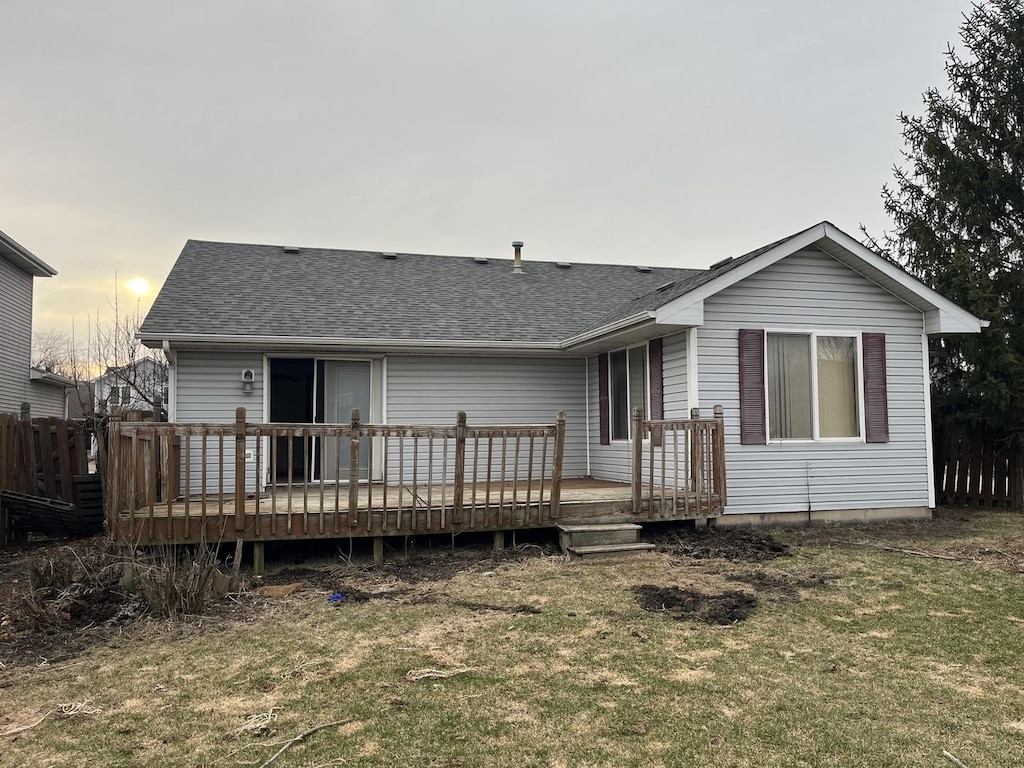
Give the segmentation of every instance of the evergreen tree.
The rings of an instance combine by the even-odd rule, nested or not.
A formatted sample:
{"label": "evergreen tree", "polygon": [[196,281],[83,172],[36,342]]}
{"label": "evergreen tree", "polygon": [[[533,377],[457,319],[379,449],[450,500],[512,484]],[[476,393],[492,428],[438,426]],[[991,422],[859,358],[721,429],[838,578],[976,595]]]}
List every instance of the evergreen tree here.
{"label": "evergreen tree", "polygon": [[933,372],[933,412],[938,419],[952,418],[1007,431],[1018,445],[1024,444],[1024,137],[1024,2],[1020,0],[987,0],[975,4],[960,27],[964,53],[950,47],[946,54],[947,92],[932,88],[924,94],[924,116],[900,115],[907,164],[895,167],[895,185],[883,189],[883,203],[895,226],[884,242],[890,256],[932,287],[992,325],[979,334],[943,338],[932,349],[939,355]]}

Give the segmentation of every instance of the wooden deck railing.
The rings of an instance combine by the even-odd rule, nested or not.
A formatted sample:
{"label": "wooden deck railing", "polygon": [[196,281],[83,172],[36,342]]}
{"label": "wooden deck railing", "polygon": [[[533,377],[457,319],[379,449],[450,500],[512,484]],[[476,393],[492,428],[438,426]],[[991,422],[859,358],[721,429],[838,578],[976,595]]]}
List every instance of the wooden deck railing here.
{"label": "wooden deck railing", "polygon": [[247,423],[245,409],[237,409],[235,424],[128,423],[113,414],[109,422],[108,525],[112,533],[127,523],[126,530],[135,531],[140,521],[154,531],[158,519],[169,534],[178,528],[188,532],[197,518],[204,530],[210,516],[220,520],[222,534],[247,530],[276,535],[335,535],[427,532],[456,525],[465,529],[542,524],[541,511],[549,518],[558,518],[565,435],[565,415],[561,412],[554,424],[470,426],[461,412],[454,425],[379,425],[362,423],[357,409],[349,425]]}
{"label": "wooden deck railing", "polygon": [[651,517],[710,517],[722,514],[727,500],[726,494],[724,417],[722,405],[715,405],[713,418],[701,418],[699,408],[691,409],[691,418],[682,420],[645,420],[640,409],[633,410],[632,498],[634,514],[646,513]]}

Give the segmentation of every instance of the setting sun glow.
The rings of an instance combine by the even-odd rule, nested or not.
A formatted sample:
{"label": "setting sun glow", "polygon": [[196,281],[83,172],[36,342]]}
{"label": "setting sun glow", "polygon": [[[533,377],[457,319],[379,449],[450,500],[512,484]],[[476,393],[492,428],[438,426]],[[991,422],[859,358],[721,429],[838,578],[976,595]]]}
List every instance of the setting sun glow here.
{"label": "setting sun glow", "polygon": [[128,281],[126,285],[130,292],[138,296],[142,296],[148,294],[150,290],[150,285],[148,281],[141,277],[135,277]]}

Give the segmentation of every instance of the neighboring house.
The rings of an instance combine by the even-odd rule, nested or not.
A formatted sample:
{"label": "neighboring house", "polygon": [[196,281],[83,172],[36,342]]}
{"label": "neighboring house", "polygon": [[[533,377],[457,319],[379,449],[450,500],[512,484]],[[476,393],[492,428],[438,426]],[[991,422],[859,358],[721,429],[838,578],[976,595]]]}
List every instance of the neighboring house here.
{"label": "neighboring house", "polygon": [[150,357],[143,357],[130,364],[108,367],[105,373],[90,382],[97,407],[101,401],[106,401],[107,407],[120,406],[122,411],[148,412],[153,410],[157,397],[162,403],[166,402],[168,373],[166,364]]}
{"label": "neighboring house", "polygon": [[684,418],[693,409],[724,405],[728,496],[726,523],[923,516],[934,506],[929,403],[928,336],[979,332],[985,324],[826,221],[707,270],[525,261],[470,258],[188,241],[139,332],[145,345],[163,348],[169,359],[170,420],[180,422],[229,423],[239,405],[256,421],[346,423],[353,406],[361,409],[365,422],[398,424],[453,423],[457,411],[466,411],[471,423],[549,423],[559,409],[567,413],[564,476],[629,481],[631,463],[630,408],[641,407],[650,418]]}
{"label": "neighboring house", "polygon": [[5,234],[0,231],[0,330],[0,412],[19,412],[23,402],[29,402],[33,416],[50,416],[65,417],[67,410],[66,389],[74,384],[66,377],[31,367],[33,284],[34,277],[52,277],[58,274],[55,270]]}

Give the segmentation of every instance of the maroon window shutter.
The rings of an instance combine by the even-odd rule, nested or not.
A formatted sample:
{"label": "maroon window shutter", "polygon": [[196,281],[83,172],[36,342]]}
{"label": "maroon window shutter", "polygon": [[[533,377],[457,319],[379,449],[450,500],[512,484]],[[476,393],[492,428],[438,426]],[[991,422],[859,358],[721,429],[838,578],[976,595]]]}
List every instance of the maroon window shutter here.
{"label": "maroon window shutter", "polygon": [[889,441],[886,365],[885,335],[880,333],[862,333],[865,423],[866,429],[865,440],[869,443],[885,443]]}
{"label": "maroon window shutter", "polygon": [[760,329],[739,329],[739,387],[741,444],[748,445],[766,444],[764,357],[764,331]]}
{"label": "maroon window shutter", "polygon": [[[664,419],[663,355],[663,338],[650,339],[648,346],[648,356],[650,403],[650,420],[657,420]],[[663,429],[652,430],[652,438],[654,446],[661,446],[663,438]]]}
{"label": "maroon window shutter", "polygon": [[610,445],[610,414],[609,385],[609,361],[607,353],[600,353],[598,357],[599,416],[600,430],[600,444],[605,445]]}

